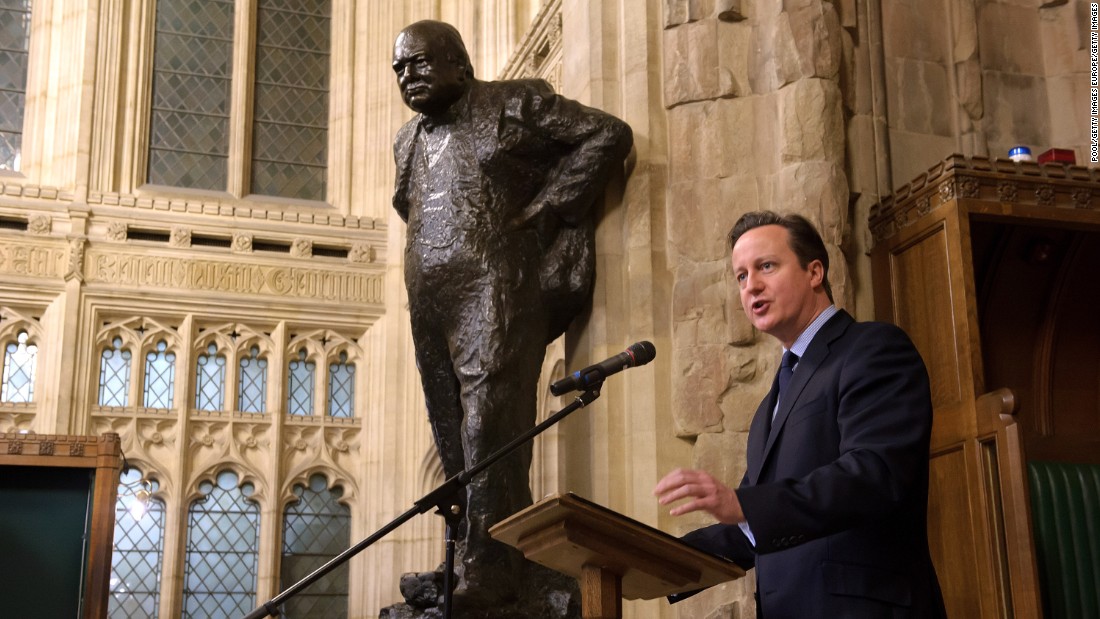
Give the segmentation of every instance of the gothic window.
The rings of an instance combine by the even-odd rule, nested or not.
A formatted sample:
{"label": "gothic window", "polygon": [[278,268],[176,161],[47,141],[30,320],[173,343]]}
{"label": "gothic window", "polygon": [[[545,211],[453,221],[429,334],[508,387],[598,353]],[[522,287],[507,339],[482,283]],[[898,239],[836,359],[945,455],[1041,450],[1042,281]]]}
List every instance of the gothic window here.
{"label": "gothic window", "polygon": [[241,412],[258,413],[266,413],[267,365],[267,360],[259,356],[259,347],[253,346],[250,350],[249,356],[241,357],[240,364],[237,410]]}
{"label": "gothic window", "polygon": [[196,363],[196,409],[208,411],[219,411],[224,410],[226,361],[225,356],[218,354],[217,346],[212,343],[208,346],[206,354],[200,354]]}
{"label": "gothic window", "polygon": [[165,508],[162,502],[150,496],[150,491],[156,489],[151,485],[147,486],[140,471],[130,467],[121,476],[117,502],[108,612],[109,619],[155,619],[158,615],[161,571],[164,549]]}
{"label": "gothic window", "polygon": [[131,361],[132,355],[130,351],[122,348],[123,343],[121,338],[116,337],[112,341],[111,347],[104,349],[101,355],[98,405],[106,407],[126,407],[128,403],[128,396],[130,381]]}
{"label": "gothic window", "polygon": [[33,402],[33,387],[37,354],[37,346],[29,341],[29,337],[27,331],[20,331],[17,336],[16,341],[8,343],[5,348],[3,366],[2,388],[0,388],[0,402],[23,403]]}
{"label": "gothic window", "polygon": [[249,484],[238,485],[239,479],[235,472],[225,471],[217,476],[214,483],[203,482],[198,489],[203,496],[192,503],[188,511],[188,536],[184,572],[183,617],[231,617],[247,615],[255,608],[255,599],[258,547],[259,507],[248,499],[254,488]]}
{"label": "gothic window", "polygon": [[328,111],[331,9],[329,0],[259,0],[257,12],[252,160],[252,193],[324,201],[328,134]]}
{"label": "gothic window", "polygon": [[313,414],[315,371],[315,363],[307,359],[306,349],[302,348],[298,354],[298,358],[290,362],[288,368],[288,414],[308,416]]}
{"label": "gothic window", "polygon": [[339,363],[332,363],[329,367],[329,395],[328,408],[330,416],[334,417],[349,418],[353,417],[355,364],[348,363],[347,352],[340,352]]}
{"label": "gothic window", "polygon": [[[258,0],[254,29],[234,30],[234,3],[230,0],[157,0],[148,174],[149,183],[227,192],[232,178],[247,174],[252,186],[245,193],[324,201],[326,192],[331,24],[329,0]],[[233,53],[241,47],[249,47],[254,67],[251,88],[234,88]],[[235,128],[250,125],[252,141],[242,162],[230,157]],[[247,90],[253,98],[245,105],[234,104]],[[246,75],[238,68],[236,76]],[[249,119],[233,117],[239,113]]]}
{"label": "gothic window", "polygon": [[146,356],[143,407],[150,408],[168,409],[172,407],[174,382],[175,354],[167,350],[167,343],[161,339],[156,345],[154,350],[150,351]]}
{"label": "gothic window", "polygon": [[156,11],[148,179],[150,183],[180,187],[225,191],[228,175],[230,87],[232,60],[234,3],[230,0],[158,0]]}
{"label": "gothic window", "polygon": [[22,139],[28,67],[31,9],[31,0],[1,0],[0,5],[0,170],[20,171]]}
{"label": "gothic window", "polygon": [[[297,484],[292,491],[299,499],[285,508],[283,528],[284,533],[280,589],[285,590],[345,550],[350,542],[350,510],[339,502],[342,493],[339,488],[328,488],[325,477],[318,474],[310,478],[308,488]],[[346,617],[348,612],[348,571],[346,564],[329,573],[286,603],[282,616],[292,619],[315,617]]]}

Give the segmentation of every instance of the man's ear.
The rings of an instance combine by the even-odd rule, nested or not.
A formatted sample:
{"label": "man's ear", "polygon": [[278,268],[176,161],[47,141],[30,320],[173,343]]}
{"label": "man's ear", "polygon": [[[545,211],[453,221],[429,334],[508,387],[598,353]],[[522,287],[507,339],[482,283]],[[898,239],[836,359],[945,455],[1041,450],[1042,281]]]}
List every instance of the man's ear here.
{"label": "man's ear", "polygon": [[820,259],[816,259],[807,264],[807,271],[809,272],[811,279],[811,285],[815,288],[822,286],[824,281],[825,273],[824,266]]}

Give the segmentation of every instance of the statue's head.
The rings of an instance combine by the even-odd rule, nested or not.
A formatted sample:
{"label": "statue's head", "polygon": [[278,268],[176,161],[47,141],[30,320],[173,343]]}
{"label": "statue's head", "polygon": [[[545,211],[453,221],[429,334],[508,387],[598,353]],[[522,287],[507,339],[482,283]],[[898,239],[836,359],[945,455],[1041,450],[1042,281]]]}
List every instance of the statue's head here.
{"label": "statue's head", "polygon": [[428,115],[440,114],[450,108],[465,92],[474,76],[469,56],[459,33],[453,26],[442,22],[425,20],[410,25],[401,31],[395,40],[392,65],[397,77],[399,87],[404,101],[412,110]]}

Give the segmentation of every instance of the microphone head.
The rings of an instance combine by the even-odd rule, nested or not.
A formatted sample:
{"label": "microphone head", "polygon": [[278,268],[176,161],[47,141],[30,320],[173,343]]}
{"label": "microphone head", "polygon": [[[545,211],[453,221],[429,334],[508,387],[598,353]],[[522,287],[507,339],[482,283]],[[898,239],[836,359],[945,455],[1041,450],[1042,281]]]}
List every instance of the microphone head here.
{"label": "microphone head", "polygon": [[640,341],[628,347],[628,351],[631,355],[634,361],[633,367],[647,364],[655,358],[656,352],[654,345],[648,341]]}

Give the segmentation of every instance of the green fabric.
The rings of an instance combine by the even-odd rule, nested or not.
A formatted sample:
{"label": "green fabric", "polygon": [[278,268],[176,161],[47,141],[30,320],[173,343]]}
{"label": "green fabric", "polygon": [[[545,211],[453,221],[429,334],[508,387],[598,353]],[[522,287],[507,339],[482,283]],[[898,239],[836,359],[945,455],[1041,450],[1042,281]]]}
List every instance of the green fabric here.
{"label": "green fabric", "polygon": [[1053,462],[1029,462],[1028,468],[1038,569],[1046,619],[1100,619],[1100,465]]}

